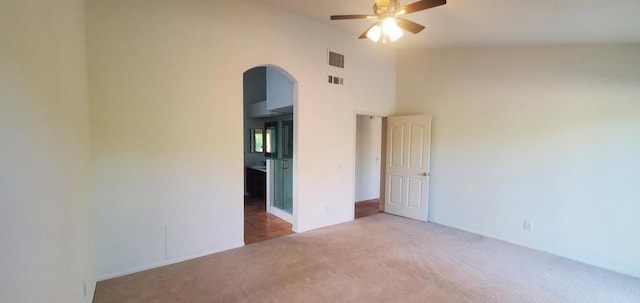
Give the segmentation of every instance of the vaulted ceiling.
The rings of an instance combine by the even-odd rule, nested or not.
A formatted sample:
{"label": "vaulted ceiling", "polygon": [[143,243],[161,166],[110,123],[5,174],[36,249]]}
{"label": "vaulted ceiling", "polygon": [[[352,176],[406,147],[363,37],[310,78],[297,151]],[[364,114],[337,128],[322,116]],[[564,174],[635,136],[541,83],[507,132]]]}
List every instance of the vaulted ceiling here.
{"label": "vaulted ceiling", "polygon": [[[617,0],[613,1],[595,0],[449,0],[446,5],[407,15],[406,18],[426,26],[425,30],[416,35],[408,33],[393,45],[399,48],[454,47],[501,45],[556,44],[583,43],[640,43],[640,0]],[[328,16],[338,14],[371,14],[374,0],[262,0],[322,22],[326,22],[351,33],[355,39],[371,24],[372,20],[352,20],[330,21]],[[409,4],[417,0],[400,0],[400,4]],[[368,40],[361,43],[374,43]]]}

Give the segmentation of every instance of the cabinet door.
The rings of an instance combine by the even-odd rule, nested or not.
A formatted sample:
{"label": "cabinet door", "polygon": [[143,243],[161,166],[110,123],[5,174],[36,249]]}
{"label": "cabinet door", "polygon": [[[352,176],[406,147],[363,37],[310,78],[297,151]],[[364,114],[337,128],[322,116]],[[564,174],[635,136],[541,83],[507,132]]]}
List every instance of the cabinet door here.
{"label": "cabinet door", "polygon": [[256,171],[256,184],[255,182],[256,188],[256,196],[261,198],[264,199],[266,198],[266,173],[260,171]]}
{"label": "cabinet door", "polygon": [[247,192],[251,195],[253,195],[255,191],[255,185],[254,170],[247,168],[245,170],[245,176],[246,188]]}

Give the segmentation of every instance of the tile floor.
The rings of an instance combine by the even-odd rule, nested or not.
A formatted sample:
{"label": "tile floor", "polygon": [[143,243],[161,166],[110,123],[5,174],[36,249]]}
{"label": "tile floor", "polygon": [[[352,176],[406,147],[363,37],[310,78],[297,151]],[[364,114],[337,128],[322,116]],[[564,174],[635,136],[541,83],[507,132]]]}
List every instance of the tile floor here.
{"label": "tile floor", "polygon": [[259,198],[249,196],[245,196],[244,207],[244,213],[245,217],[244,222],[244,238],[245,244],[249,244],[279,237],[293,233],[292,228],[292,224],[266,212],[266,208],[265,201]]}
{"label": "tile floor", "polygon": [[[266,212],[265,200],[250,196],[245,196],[244,207],[244,213],[245,217],[244,224],[244,238],[245,244],[249,244],[288,235],[293,233],[291,224],[277,217]],[[357,219],[379,213],[379,199],[374,199],[355,203],[355,218]]]}

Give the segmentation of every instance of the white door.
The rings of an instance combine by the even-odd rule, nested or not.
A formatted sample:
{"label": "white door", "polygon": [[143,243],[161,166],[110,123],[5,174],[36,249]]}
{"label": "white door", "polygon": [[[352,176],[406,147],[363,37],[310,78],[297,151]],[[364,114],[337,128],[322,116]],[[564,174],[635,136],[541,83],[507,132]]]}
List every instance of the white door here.
{"label": "white door", "polygon": [[422,221],[427,221],[428,215],[428,189],[430,169],[429,165],[430,153],[431,115],[412,115],[391,117],[387,118],[387,136],[385,212]]}

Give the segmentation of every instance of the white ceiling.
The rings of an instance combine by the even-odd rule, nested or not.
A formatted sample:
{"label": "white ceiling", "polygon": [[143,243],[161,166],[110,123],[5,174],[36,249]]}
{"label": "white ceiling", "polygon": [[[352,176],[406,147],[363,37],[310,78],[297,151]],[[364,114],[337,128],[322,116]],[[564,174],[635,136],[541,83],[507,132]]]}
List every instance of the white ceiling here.
{"label": "white ceiling", "polygon": [[[416,35],[405,32],[405,36],[393,44],[399,48],[454,47],[500,45],[590,43],[640,43],[640,0],[454,0],[449,0],[446,5],[407,15],[406,18],[426,26],[425,30]],[[285,8],[310,18],[336,26],[352,33],[355,39],[371,24],[372,20],[352,20],[330,21],[328,16],[336,14],[371,14],[374,0],[262,0],[277,6]],[[401,4],[409,4],[417,0],[400,0]],[[367,40],[362,43],[373,43]]]}

